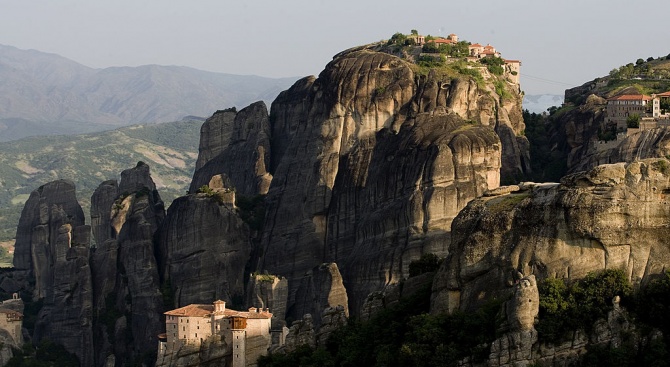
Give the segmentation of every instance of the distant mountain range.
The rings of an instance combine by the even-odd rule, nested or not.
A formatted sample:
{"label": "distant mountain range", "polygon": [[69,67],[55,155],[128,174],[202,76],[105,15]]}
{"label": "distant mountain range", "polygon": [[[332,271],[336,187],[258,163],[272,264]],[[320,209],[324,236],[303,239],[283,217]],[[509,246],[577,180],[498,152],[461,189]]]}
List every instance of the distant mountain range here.
{"label": "distant mountain range", "polygon": [[36,136],[9,142],[0,142],[0,217],[0,241],[10,240],[14,237],[21,210],[30,193],[45,183],[58,179],[67,179],[76,182],[78,199],[88,213],[91,195],[101,182],[111,179],[118,179],[121,171],[135,166],[139,160],[150,165],[152,177],[166,205],[179,196],[184,195],[190,183],[198,152],[200,129],[203,119],[192,119],[167,123],[129,126],[112,130],[87,134],[64,136]]}
{"label": "distant mountain range", "polygon": [[10,46],[0,45],[0,141],[9,141],[32,135],[65,134],[85,133],[115,128],[132,124],[177,121],[188,115],[207,117],[217,110],[232,107],[242,107],[259,100],[265,101],[268,106],[278,93],[292,85],[298,77],[274,79],[256,76],[244,76],[203,71],[186,67],[150,65],[135,67],[112,67],[101,69],[93,69],[58,55],[32,50],[23,50]]}

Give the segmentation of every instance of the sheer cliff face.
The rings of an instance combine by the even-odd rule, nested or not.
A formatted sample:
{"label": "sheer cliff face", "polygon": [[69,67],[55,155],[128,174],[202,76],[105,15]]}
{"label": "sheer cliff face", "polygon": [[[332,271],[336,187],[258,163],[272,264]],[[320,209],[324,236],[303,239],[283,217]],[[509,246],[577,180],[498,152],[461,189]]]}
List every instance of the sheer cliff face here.
{"label": "sheer cliff face", "polygon": [[[476,82],[465,79],[441,79],[434,73],[419,78],[408,63],[391,55],[363,50],[337,56],[316,79],[311,77],[299,81],[290,89],[279,96],[272,106],[272,181],[267,199],[268,208],[262,241],[260,269],[289,278],[289,308],[293,304],[300,279],[315,266],[323,262],[336,262],[340,268],[354,313],[370,291],[377,290],[406,276],[409,262],[427,251],[446,255],[451,221],[467,202],[487,189],[497,187],[500,180],[501,156],[508,151],[516,151],[516,167],[520,166],[523,154],[519,151],[514,129],[523,129],[519,111],[509,106],[510,114],[490,92],[478,88]],[[512,132],[512,141],[507,134],[502,143],[494,128]]]}
{"label": "sheer cliff face", "polygon": [[163,277],[169,281],[175,296],[175,307],[221,299],[231,302],[244,299],[244,272],[251,250],[248,226],[240,219],[232,205],[222,205],[213,198],[202,194],[193,194],[175,200],[169,209],[167,217],[159,233],[161,248],[166,257]]}
{"label": "sheer cliff face", "polygon": [[[518,85],[504,83],[505,99],[497,95],[493,77],[483,68],[484,84],[465,77],[453,78],[432,70],[426,75],[415,74],[416,66],[389,54],[360,49],[338,54],[319,76],[304,78],[279,95],[272,105],[270,118],[257,103],[239,112],[219,111],[203,125],[198,164],[190,192],[203,185],[215,174],[224,174],[238,193],[247,196],[267,193],[264,225],[250,263],[252,270],[287,277],[289,299],[286,307],[295,319],[302,317],[301,312],[321,313],[295,298],[300,285],[312,270],[324,263],[336,262],[355,314],[368,293],[398,281],[407,275],[409,262],[427,252],[446,255],[451,221],[469,200],[500,184],[501,177],[520,177],[527,169],[527,142],[520,134],[523,130]],[[203,231],[194,226],[192,238],[196,238]],[[201,286],[190,281],[195,290]],[[173,232],[184,230],[175,225]],[[193,211],[200,204],[192,203]]]}
{"label": "sheer cliff face", "polygon": [[90,228],[84,224],[83,212],[76,198],[74,183],[61,180],[49,183],[32,192],[24,207],[17,231],[16,252],[14,263],[16,270],[28,270],[35,279],[34,300],[43,299],[44,305],[39,313],[35,328],[34,341],[46,338],[63,345],[68,351],[77,355],[83,365],[91,365],[93,359],[92,320],[92,290],[89,258]]}
{"label": "sheer cliff face", "polygon": [[502,292],[514,282],[515,273],[534,274],[540,279],[552,276],[577,280],[592,271],[614,268],[623,269],[634,283],[645,282],[648,277],[660,273],[670,265],[670,230],[667,225],[669,217],[670,163],[664,159],[651,159],[627,164],[621,163],[599,166],[587,172],[566,176],[561,184],[525,185],[520,191],[495,197],[486,197],[473,200],[455,219],[452,226],[454,235],[449,257],[444,263],[433,284],[433,312],[473,308],[480,302]]}

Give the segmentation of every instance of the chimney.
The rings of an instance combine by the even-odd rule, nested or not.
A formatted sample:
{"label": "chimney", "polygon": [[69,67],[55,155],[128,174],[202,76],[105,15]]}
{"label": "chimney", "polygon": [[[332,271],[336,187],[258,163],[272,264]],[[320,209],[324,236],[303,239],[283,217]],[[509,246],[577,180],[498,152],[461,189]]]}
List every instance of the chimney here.
{"label": "chimney", "polygon": [[214,308],[214,313],[223,313],[225,310],[225,302],[220,300],[218,300],[213,302]]}

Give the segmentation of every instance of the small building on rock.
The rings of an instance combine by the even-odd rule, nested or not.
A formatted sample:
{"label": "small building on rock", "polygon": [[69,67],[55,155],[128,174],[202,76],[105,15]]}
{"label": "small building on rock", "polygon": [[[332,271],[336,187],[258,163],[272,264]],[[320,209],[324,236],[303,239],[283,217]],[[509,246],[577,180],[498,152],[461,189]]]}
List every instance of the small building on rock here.
{"label": "small building on rock", "polygon": [[251,308],[247,311],[238,311],[226,308],[224,301],[218,300],[210,304],[192,304],[166,312],[166,332],[159,335],[159,347],[158,354],[159,360],[166,360],[171,354],[175,354],[184,348],[197,349],[202,345],[213,341],[222,342],[230,351],[230,366],[237,367],[255,366],[258,358],[267,353],[272,344],[271,326],[272,314],[267,309]]}

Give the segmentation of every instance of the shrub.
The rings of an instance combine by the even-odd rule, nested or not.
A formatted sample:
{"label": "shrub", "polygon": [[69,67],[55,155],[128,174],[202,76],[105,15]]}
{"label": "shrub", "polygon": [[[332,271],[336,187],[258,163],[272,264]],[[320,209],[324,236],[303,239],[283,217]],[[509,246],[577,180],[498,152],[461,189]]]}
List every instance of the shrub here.
{"label": "shrub", "polygon": [[640,116],[639,114],[631,114],[627,119],[627,127],[630,128],[639,128]]}
{"label": "shrub", "polygon": [[434,56],[423,55],[418,58],[418,65],[422,67],[430,67],[428,68],[439,67],[444,66],[445,62],[445,60],[444,56],[440,55]]}
{"label": "shrub", "polygon": [[502,58],[498,57],[485,57],[481,59],[480,60],[481,63],[487,66],[487,68],[492,74],[497,75],[502,75],[504,71],[503,64],[504,66],[504,61]]}
{"label": "shrub", "polygon": [[420,259],[418,260],[411,261],[409,265],[409,277],[413,277],[425,273],[437,271],[442,261],[437,255],[431,253],[427,253],[422,255]]}
{"label": "shrub", "polygon": [[606,317],[608,312],[612,309],[612,299],[616,296],[621,296],[624,300],[631,295],[632,287],[623,271],[610,269],[590,274],[569,286],[561,279],[548,278],[539,284],[540,299],[540,309],[539,322],[536,327],[540,339],[555,342],[561,340],[568,332],[583,328],[588,332],[596,320]]}
{"label": "shrub", "polygon": [[207,185],[202,185],[197,191],[197,193],[202,193],[206,195],[207,197],[211,197],[215,199],[219,205],[223,205],[224,204],[224,200],[223,196],[219,193],[213,190]]}

